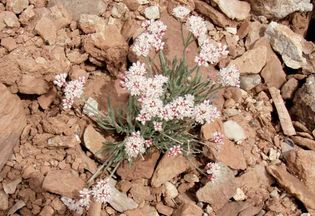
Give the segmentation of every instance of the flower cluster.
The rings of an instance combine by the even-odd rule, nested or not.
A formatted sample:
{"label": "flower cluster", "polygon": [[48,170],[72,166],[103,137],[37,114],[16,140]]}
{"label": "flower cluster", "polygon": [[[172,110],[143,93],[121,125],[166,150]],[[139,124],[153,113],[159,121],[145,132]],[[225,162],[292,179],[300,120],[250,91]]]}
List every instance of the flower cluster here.
{"label": "flower cluster", "polygon": [[145,151],[145,146],[148,145],[148,144],[145,139],[141,136],[139,130],[138,132],[134,132],[128,137],[124,140],[125,151],[127,155],[129,160],[131,160],[132,158],[136,158],[140,153],[140,155],[144,153]]}
{"label": "flower cluster", "polygon": [[91,199],[92,198],[96,201],[103,204],[109,201],[111,197],[112,191],[112,189],[109,183],[109,179],[104,179],[97,182],[97,183],[91,190],[87,188],[82,189],[79,193],[79,199],[77,200],[66,197],[61,197],[61,201],[67,206],[69,210],[73,211],[82,216],[84,209],[88,209],[90,205]]}
{"label": "flower cluster", "polygon": [[232,64],[224,68],[220,69],[219,74],[219,82],[224,86],[229,86],[240,87],[240,73],[236,66]]}
{"label": "flower cluster", "polygon": [[210,101],[209,100],[205,100],[204,102],[196,106],[195,105],[194,112],[195,121],[201,124],[212,122],[216,119],[220,117],[221,115],[220,113],[215,106],[211,105]]}
{"label": "flower cluster", "polygon": [[212,136],[212,141],[215,143],[219,144],[223,144],[224,142],[224,135],[222,133],[218,132],[214,132]]}
{"label": "flower cluster", "polygon": [[62,105],[64,110],[71,109],[72,106],[75,98],[80,98],[83,93],[84,86],[85,82],[86,82],[85,77],[79,77],[79,79],[77,80],[73,80],[68,82],[66,81],[67,75],[68,74],[57,74],[55,78],[54,83],[58,88],[63,89],[64,97],[62,101]]}
{"label": "flower cluster", "polygon": [[207,34],[208,31],[206,22],[205,22],[203,18],[199,16],[197,16],[191,15],[187,20],[186,24],[189,31],[198,39],[200,37],[202,37]]}
{"label": "flower cluster", "polygon": [[163,50],[164,44],[162,40],[164,35],[167,28],[167,27],[164,23],[160,21],[149,20],[142,23],[142,27],[145,28],[145,31],[137,37],[132,47],[133,52],[138,56],[144,56],[144,57],[148,56],[150,51],[152,47],[155,48],[156,51]]}
{"label": "flower cluster", "polygon": [[205,168],[206,170],[206,172],[210,181],[213,181],[211,182],[218,180],[218,179],[221,175],[222,171],[222,169],[219,163],[215,163],[211,162],[207,164]]}
{"label": "flower cluster", "polygon": [[180,145],[176,145],[176,146],[171,147],[167,153],[167,155],[168,157],[175,156],[182,154],[182,150]]}
{"label": "flower cluster", "polygon": [[175,7],[172,11],[172,15],[180,20],[184,20],[190,13],[191,12],[187,7],[183,6],[179,6]]}

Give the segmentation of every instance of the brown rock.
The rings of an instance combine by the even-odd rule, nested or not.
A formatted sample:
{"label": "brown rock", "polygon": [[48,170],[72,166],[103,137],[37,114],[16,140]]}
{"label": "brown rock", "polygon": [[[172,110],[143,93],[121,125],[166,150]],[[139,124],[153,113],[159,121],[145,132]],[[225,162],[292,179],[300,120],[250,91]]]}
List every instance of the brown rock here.
{"label": "brown rock", "polygon": [[29,1],[27,0],[8,0],[6,3],[7,9],[14,12],[15,14],[19,14],[25,9],[28,7]]}
{"label": "brown rock", "polygon": [[146,216],[141,209],[136,209],[132,210],[129,210],[123,213],[126,214],[126,216]]}
{"label": "brown rock", "polygon": [[4,165],[10,156],[11,156],[13,147],[19,142],[19,139],[23,129],[26,125],[26,118],[23,106],[20,100],[17,96],[11,94],[8,90],[4,85],[0,83],[0,102],[1,100],[0,107],[0,171]]}
{"label": "brown rock", "polygon": [[157,211],[162,214],[167,216],[172,215],[173,211],[173,208],[170,207],[165,205],[160,202],[160,204],[159,202],[156,206]]}
{"label": "brown rock", "polygon": [[196,11],[207,17],[216,25],[221,27],[230,26],[234,26],[235,24],[234,22],[230,20],[224,15],[208,4],[206,2],[198,0],[193,1],[195,2]]}
{"label": "brown rock", "polygon": [[274,165],[267,167],[267,171],[277,180],[279,184],[283,187],[290,193],[300,200],[305,206],[307,208],[314,211],[315,209],[315,194],[314,194],[296,177],[287,172],[286,167],[283,165],[279,166]]}
{"label": "brown rock", "polygon": [[192,203],[184,203],[174,212],[173,216],[202,216],[203,214],[203,210],[198,206]]}
{"label": "brown rock", "polygon": [[55,212],[53,208],[51,206],[47,205],[48,206],[45,206],[39,214],[39,216],[53,216]]}
{"label": "brown rock", "polygon": [[249,30],[248,34],[246,38],[245,45],[247,49],[251,48],[254,43],[259,39],[264,36],[266,28],[266,25],[263,24],[257,21],[253,22],[250,22],[249,25]]}
{"label": "brown rock", "polygon": [[250,16],[250,5],[248,2],[236,0],[214,0],[218,5],[222,12],[230,18],[232,19],[243,20]]}
{"label": "brown rock", "polygon": [[315,151],[315,140],[307,138],[306,138],[299,136],[294,136],[290,138],[294,141],[295,144],[308,149]]}
{"label": "brown rock", "polygon": [[37,23],[35,27],[35,31],[50,45],[51,45],[55,44],[57,35],[57,29],[54,22],[49,18],[45,16],[43,16]]}
{"label": "brown rock", "polygon": [[294,117],[305,123],[307,127],[311,130],[315,129],[315,108],[314,104],[315,100],[315,77],[314,75],[310,75],[306,80],[305,84],[300,88],[297,91],[294,97],[293,101],[294,107],[290,110]]}
{"label": "brown rock", "polygon": [[63,5],[56,5],[50,8],[51,13],[51,17],[53,17],[53,19],[55,26],[57,30],[61,29],[69,25],[70,25],[71,21],[72,21],[71,16],[68,12]]}
{"label": "brown rock", "polygon": [[18,178],[14,180],[9,182],[4,182],[3,185],[3,190],[4,190],[6,194],[14,194],[18,185],[20,184],[22,180],[21,178]]}
{"label": "brown rock", "polygon": [[257,215],[261,210],[263,206],[253,206],[253,204],[249,202],[229,202],[222,208],[218,211],[216,213],[217,216],[228,216],[226,215],[233,216],[244,216]]}
{"label": "brown rock", "polygon": [[8,198],[9,198],[7,194],[2,190],[0,190],[0,210],[7,210],[9,206],[9,202]]}
{"label": "brown rock", "polygon": [[44,109],[44,110],[49,108],[49,107],[52,103],[56,97],[57,95],[57,91],[55,87],[53,87],[45,94],[44,94],[37,98],[37,100],[41,108]]}
{"label": "brown rock", "polygon": [[165,154],[160,161],[153,174],[153,176],[151,180],[151,185],[154,187],[160,187],[161,185],[175,177],[184,172],[189,168],[189,163],[187,159],[184,156],[180,155],[172,157],[170,157]]}
{"label": "brown rock", "polygon": [[[217,180],[213,181],[209,181],[205,186],[201,188],[197,191],[196,195],[199,201],[209,203],[214,210],[216,211],[223,207],[235,193],[236,191],[236,187],[235,178],[232,171],[227,167],[224,164],[220,163],[221,171],[220,176]],[[220,194],[220,196],[217,195]]]}
{"label": "brown rock", "polygon": [[10,37],[5,37],[7,38],[3,38],[1,41],[1,45],[7,49],[9,50],[7,51],[11,51],[17,47],[16,40],[15,42],[14,38]]}
{"label": "brown rock", "polygon": [[117,170],[117,173],[122,179],[127,180],[133,180],[142,178],[149,179],[152,177],[157,161],[158,160],[160,155],[159,151],[154,151],[149,153],[145,155],[144,156],[144,160],[140,158],[135,161],[131,164],[127,161],[124,161],[121,165]]}
{"label": "brown rock", "polygon": [[128,10],[135,11],[139,8],[140,5],[138,0],[125,0],[123,1],[125,5],[130,9]]}
{"label": "brown rock", "polygon": [[35,6],[31,5],[27,7],[22,13],[19,17],[19,21],[23,24],[25,25],[26,24],[30,22],[35,16],[36,15],[34,11],[34,7]]}
{"label": "brown rock", "polygon": [[255,48],[244,53],[242,56],[231,61],[230,64],[231,65],[233,64],[237,66],[240,71],[241,74],[252,73],[259,73],[265,65],[267,61],[267,47],[263,46],[262,46]]}
{"label": "brown rock", "polygon": [[239,37],[239,39],[242,39],[246,37],[250,30],[250,22],[247,20],[246,20],[242,22],[237,32],[237,34]]}
{"label": "brown rock", "polygon": [[33,77],[32,75],[22,75],[21,79],[19,80],[17,84],[18,86],[19,92],[25,94],[36,94],[41,95],[47,93],[49,89],[49,87],[48,83],[44,79],[40,78]]}
{"label": "brown rock", "polygon": [[291,99],[293,98],[295,92],[298,88],[298,84],[299,84],[297,79],[293,78],[290,78],[282,87],[281,89],[281,93],[282,97],[284,100]]}
{"label": "brown rock", "polygon": [[20,26],[20,25],[19,21],[17,17],[13,12],[9,11],[2,11],[4,12],[0,12],[0,27],[1,31],[5,26],[12,28],[19,28]]}
{"label": "brown rock", "polygon": [[135,202],[139,203],[139,204],[143,202],[152,200],[150,189],[150,187],[146,186],[143,185],[143,181],[140,183],[138,183],[138,182],[131,187],[130,192],[131,195]]}
{"label": "brown rock", "polygon": [[103,160],[105,159],[105,155],[101,151],[103,147],[106,140],[103,135],[96,131],[92,125],[88,125],[86,129],[85,130],[83,140],[84,138],[84,144],[88,150],[89,149],[98,159]]}
{"label": "brown rock", "polygon": [[314,170],[315,164],[315,156],[314,151],[300,149],[296,149],[288,152],[286,156],[287,168],[288,166],[289,171],[299,177],[305,184],[310,190],[312,192],[315,194],[315,168]]}
{"label": "brown rock", "polygon": [[82,189],[84,187],[85,183],[82,179],[77,176],[73,174],[71,170],[55,170],[53,171],[49,171],[46,176],[44,180],[42,185],[43,189],[49,192],[58,194],[59,195],[70,197],[74,197],[76,193]]}
{"label": "brown rock", "polygon": [[70,148],[74,148],[80,144],[80,137],[79,139],[78,135],[73,135],[67,136],[60,135],[53,137],[49,139],[48,140],[48,147],[53,147]]}

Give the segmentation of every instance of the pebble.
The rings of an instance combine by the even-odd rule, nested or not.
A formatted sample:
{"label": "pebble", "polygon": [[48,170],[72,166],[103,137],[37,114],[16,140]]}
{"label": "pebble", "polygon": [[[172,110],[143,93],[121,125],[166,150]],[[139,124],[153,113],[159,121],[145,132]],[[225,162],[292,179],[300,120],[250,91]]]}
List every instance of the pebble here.
{"label": "pebble", "polygon": [[147,7],[144,12],[146,18],[149,19],[159,19],[160,17],[160,11],[158,6],[149,6],[151,7]]}
{"label": "pebble", "polygon": [[229,120],[223,123],[224,133],[226,136],[228,138],[238,143],[246,139],[246,136],[243,128],[236,122],[232,120]]}

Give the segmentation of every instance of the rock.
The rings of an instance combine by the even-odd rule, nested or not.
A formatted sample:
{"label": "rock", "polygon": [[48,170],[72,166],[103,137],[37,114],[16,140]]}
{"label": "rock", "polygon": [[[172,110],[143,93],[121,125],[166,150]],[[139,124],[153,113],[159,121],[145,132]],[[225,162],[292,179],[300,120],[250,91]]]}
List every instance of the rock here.
{"label": "rock", "polygon": [[139,8],[140,4],[138,0],[125,0],[123,1],[125,5],[130,9],[128,10],[135,11]]}
{"label": "rock", "polygon": [[3,183],[3,190],[4,190],[6,194],[14,194],[18,185],[20,184],[22,180],[21,178],[18,178],[13,181],[7,183]]}
{"label": "rock", "polygon": [[268,26],[266,31],[266,35],[267,35],[269,39],[273,49],[281,55],[284,62],[287,66],[294,69],[298,69],[302,67],[306,64],[306,60],[303,56],[303,48],[302,43],[304,40],[301,36],[295,33],[288,27],[284,25],[276,23],[277,22],[271,22]]}
{"label": "rock", "polygon": [[305,184],[309,189],[311,191],[315,194],[315,169],[314,171],[315,163],[315,156],[314,151],[299,149],[289,151],[286,155],[286,163],[289,171],[299,177]]}
{"label": "rock", "polygon": [[10,37],[6,37],[6,38],[1,39],[1,46],[6,47],[4,48],[8,49],[9,53],[11,51],[17,47],[16,40],[15,42],[14,38]]}
{"label": "rock", "polygon": [[174,212],[173,216],[201,216],[203,215],[203,211],[200,207],[195,204],[191,203],[184,203]]}
{"label": "rock", "polygon": [[63,5],[56,5],[50,8],[51,14],[51,16],[53,19],[56,29],[59,30],[68,26],[69,26],[72,20],[72,18],[70,14],[68,12]]}
{"label": "rock", "polygon": [[41,211],[39,214],[39,216],[53,216],[55,212],[55,210],[50,206],[45,206]]}
{"label": "rock", "polygon": [[236,192],[233,197],[234,200],[237,201],[242,201],[246,199],[247,197],[243,191],[239,188],[238,189],[237,187]]}
{"label": "rock", "polygon": [[250,16],[250,5],[248,2],[236,0],[214,0],[218,5],[222,12],[230,18],[232,19],[243,20]]}
{"label": "rock", "polygon": [[87,34],[94,33],[98,31],[101,31],[106,23],[105,24],[105,20],[100,17],[96,15],[88,14],[82,14],[80,17],[79,22],[79,26],[82,31]]}
{"label": "rock", "polygon": [[257,21],[254,21],[249,23],[249,27],[248,34],[246,38],[245,45],[247,49],[251,48],[254,43],[259,39],[264,36],[266,28],[266,25],[261,23]]}
{"label": "rock", "polygon": [[50,1],[49,2],[48,7],[50,7],[61,4],[65,7],[65,8],[71,15],[74,20],[78,20],[79,19],[81,14],[85,14],[100,15],[106,10],[107,6],[108,3],[102,0],[95,0],[91,1],[81,0],[52,0]]}
{"label": "rock", "polygon": [[20,26],[20,25],[19,21],[17,17],[13,12],[9,11],[2,11],[4,12],[0,12],[0,22],[2,22],[6,25],[1,25],[0,23],[0,30],[1,30],[6,26],[12,28],[19,28]]}
{"label": "rock", "polygon": [[160,14],[159,7],[155,5],[154,6],[150,6],[148,7],[144,10],[144,14],[147,19],[158,19],[160,18]]}
{"label": "rock", "polygon": [[156,151],[156,150],[144,155],[144,159],[138,159],[131,164],[125,160],[117,170],[117,174],[124,180],[133,180],[142,178],[149,179],[152,177],[157,161],[158,160],[160,155],[159,151]]}
{"label": "rock", "polygon": [[55,170],[53,171],[49,171],[45,177],[42,186],[43,189],[49,192],[68,197],[73,198],[77,192],[81,190],[85,185],[85,182],[79,177],[73,174],[71,170]]}
{"label": "rock", "polygon": [[55,99],[57,95],[57,91],[55,87],[52,87],[48,92],[44,94],[37,98],[37,100],[41,108],[45,110],[49,108],[49,107],[53,102]]}
{"label": "rock", "polygon": [[240,86],[243,90],[248,91],[252,89],[261,83],[261,79],[260,75],[256,74],[249,74],[251,75],[246,75],[240,76]]}
{"label": "rock", "polygon": [[43,16],[37,23],[35,27],[35,32],[39,34],[49,45],[51,45],[55,44],[57,35],[57,29],[54,22],[49,18],[45,16]]}
{"label": "rock", "polygon": [[129,210],[123,213],[125,214],[122,215],[131,216],[145,216],[145,214],[140,210],[142,209],[132,209],[134,210]]}
{"label": "rock", "polygon": [[9,207],[9,203],[8,198],[9,198],[7,194],[2,190],[0,190],[0,210],[7,210]]}
{"label": "rock", "polygon": [[23,10],[27,8],[29,4],[29,1],[27,0],[8,0],[6,3],[7,9],[14,12],[16,14],[20,14]]}
{"label": "rock", "polygon": [[152,199],[151,193],[150,191],[150,187],[146,186],[144,186],[144,181],[141,181],[141,183],[137,182],[132,186],[129,192],[131,196],[136,203],[142,203],[146,201],[151,201]]}
{"label": "rock", "polygon": [[298,84],[299,84],[297,79],[293,78],[291,78],[282,86],[281,91],[281,95],[284,100],[290,99],[294,99],[293,98],[295,92],[298,88]]}
{"label": "rock", "polygon": [[15,145],[19,143],[20,136],[23,130],[26,125],[26,118],[23,105],[18,96],[12,95],[9,91],[4,85],[0,83],[0,102],[1,100],[0,107],[0,171],[7,161],[10,156]]}
{"label": "rock", "polygon": [[7,214],[9,216],[13,215],[14,213],[25,206],[26,204],[24,201],[20,200],[16,200],[16,202],[9,210]]}
{"label": "rock", "polygon": [[238,123],[232,120],[229,120],[223,123],[224,133],[228,139],[232,140],[236,142],[240,142],[246,139],[247,138],[244,130]]}
{"label": "rock", "polygon": [[95,114],[99,112],[98,107],[98,102],[94,99],[91,97],[89,97],[85,103],[83,109],[83,113],[91,117],[95,116]]}
{"label": "rock", "polygon": [[96,157],[101,160],[105,160],[105,156],[101,151],[103,147],[106,140],[103,135],[96,131],[92,125],[88,125],[85,130],[83,138],[84,140],[84,144],[87,149],[92,152],[95,156]]}
{"label": "rock", "polygon": [[128,10],[127,6],[124,3],[120,2],[115,4],[114,4],[113,8],[112,6],[111,15],[115,18],[121,18]]}
{"label": "rock", "polygon": [[245,74],[247,73],[252,74],[256,74],[260,72],[263,68],[265,65],[267,61],[267,49],[265,46],[261,46],[253,49],[246,52],[241,56],[230,62],[230,65],[235,64],[239,70],[241,74]]}
{"label": "rock", "polygon": [[19,19],[20,23],[25,25],[29,23],[36,15],[34,11],[34,5],[31,5],[29,6],[20,14]]}
{"label": "rock", "polygon": [[291,137],[291,138],[295,144],[308,149],[315,151],[315,140],[313,139],[306,138],[299,136],[295,136]]}
{"label": "rock", "polygon": [[19,92],[23,94],[35,94],[40,95],[44,94],[48,92],[49,88],[48,82],[41,78],[37,78],[32,76],[33,75],[22,75],[21,79],[17,82]]}
{"label": "rock", "polygon": [[240,216],[246,216],[261,215],[258,213],[262,210],[263,206],[264,205],[257,205],[257,206],[252,203],[252,201],[247,201],[249,202],[230,202],[228,203],[222,208],[218,211],[216,213],[217,216]]}
{"label": "rock", "polygon": [[68,136],[58,135],[59,136],[55,136],[49,139],[48,140],[48,147],[54,147],[69,148],[73,148],[77,147],[80,143],[81,142],[79,136],[77,135],[72,135]]}
{"label": "rock", "polygon": [[156,205],[156,207],[157,211],[161,214],[168,216],[172,215],[173,211],[173,208],[170,207],[165,205],[160,202]]}
{"label": "rock", "polygon": [[306,208],[311,210],[315,210],[315,194],[310,191],[298,178],[288,173],[284,165],[279,166],[273,165],[272,165],[267,168],[267,170],[278,182],[285,190],[294,196],[298,199],[304,204]]}
{"label": "rock", "polygon": [[290,110],[294,117],[295,117],[306,124],[307,127],[311,130],[315,129],[315,84],[314,86],[315,80],[315,75],[310,75],[306,80],[305,84],[300,88],[297,91],[294,97],[293,102],[293,108]]}
{"label": "rock", "polygon": [[127,196],[126,194],[121,192],[118,190],[116,188],[112,182],[112,193],[111,198],[108,203],[117,211],[120,212],[124,212],[128,210],[137,208],[138,206],[138,204],[132,199],[128,197]]}
{"label": "rock", "polygon": [[178,196],[178,192],[176,186],[173,184],[169,182],[165,182],[167,183],[164,183],[165,187],[165,190],[166,196],[172,199],[176,198]]}
{"label": "rock", "polygon": [[[196,194],[197,198],[199,201],[209,203],[214,210],[215,211],[216,211],[223,207],[235,193],[236,189],[235,178],[232,171],[227,167],[223,164],[220,163],[221,168],[220,172],[220,176],[214,181],[210,181],[204,186],[198,190]],[[217,195],[220,194],[220,196]]]}
{"label": "rock", "polygon": [[155,170],[153,174],[153,176],[151,180],[151,185],[154,187],[160,187],[161,185],[175,177],[184,172],[189,168],[189,163],[187,159],[184,156],[180,155],[172,157],[170,157],[165,154],[160,161]]}
{"label": "rock", "polygon": [[313,7],[312,3],[308,0],[249,0],[249,1],[251,5],[252,11],[258,15],[262,15],[268,18],[270,18],[281,19],[294,12],[299,11],[303,12],[312,11]]}
{"label": "rock", "polygon": [[[230,26],[234,26],[235,24],[234,22],[228,19],[228,18],[205,2],[200,0],[194,0],[196,9],[196,11],[209,18],[213,23],[214,24],[220,27]],[[225,0],[224,2],[226,2]]]}

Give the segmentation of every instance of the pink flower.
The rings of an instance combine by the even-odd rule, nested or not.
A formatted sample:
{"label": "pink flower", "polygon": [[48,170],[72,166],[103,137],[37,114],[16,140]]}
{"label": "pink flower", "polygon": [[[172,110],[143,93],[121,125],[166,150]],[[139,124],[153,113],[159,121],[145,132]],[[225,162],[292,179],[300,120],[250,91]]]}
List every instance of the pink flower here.
{"label": "pink flower", "polygon": [[222,133],[218,132],[214,132],[212,136],[212,139],[214,143],[223,144],[224,140],[224,135]]}
{"label": "pink flower", "polygon": [[167,153],[167,155],[168,157],[175,156],[182,154],[182,150],[180,145],[176,145],[178,146],[174,146],[169,149]]}
{"label": "pink flower", "polygon": [[203,36],[207,34],[208,28],[207,30],[207,25],[203,18],[202,18],[199,16],[190,16],[187,20],[186,24],[189,31],[197,38],[201,36]]}
{"label": "pink flower", "polygon": [[205,100],[204,102],[200,104],[195,106],[193,115],[197,123],[201,124],[213,122],[213,121],[221,116],[220,112],[219,112],[215,106],[211,105],[209,100]]}
{"label": "pink flower", "polygon": [[96,185],[92,188],[91,193],[93,197],[96,201],[104,204],[108,202],[111,198],[112,192],[111,185],[110,187],[109,180],[107,179],[102,180],[98,181]]}
{"label": "pink flower", "polygon": [[227,86],[240,87],[240,73],[236,66],[234,65],[230,65],[226,67],[221,69],[220,70],[218,74],[219,74],[219,81],[223,86]]}
{"label": "pink flower", "polygon": [[214,181],[218,180],[218,179],[222,174],[222,169],[219,163],[215,163],[211,162],[207,164],[205,170],[206,168],[206,172],[208,175],[208,179],[209,177],[210,181]]}
{"label": "pink flower", "polygon": [[131,158],[136,158],[139,154],[143,154],[145,151],[145,146],[146,140],[141,136],[139,131],[137,132],[133,132],[132,135],[126,138],[125,138],[124,142],[125,146],[125,151],[127,155],[129,160],[133,159]]}
{"label": "pink flower", "polygon": [[153,124],[154,126],[154,130],[157,131],[162,131],[163,130],[162,123],[163,122],[155,122],[154,120]]}
{"label": "pink flower", "polygon": [[64,86],[66,83],[67,74],[65,73],[61,73],[63,74],[59,74],[55,76],[55,80],[53,82],[56,86],[60,88],[64,87]]}

